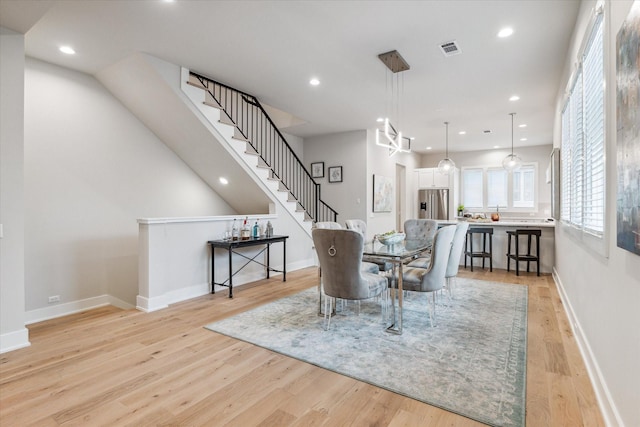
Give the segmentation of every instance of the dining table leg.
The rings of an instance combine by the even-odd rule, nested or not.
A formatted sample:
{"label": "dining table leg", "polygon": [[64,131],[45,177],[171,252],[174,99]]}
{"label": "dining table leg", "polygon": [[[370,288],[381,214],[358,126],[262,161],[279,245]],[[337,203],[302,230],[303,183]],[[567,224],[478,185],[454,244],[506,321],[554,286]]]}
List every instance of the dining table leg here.
{"label": "dining table leg", "polygon": [[[402,324],[403,302],[403,286],[402,279],[403,269],[401,260],[394,260],[392,271],[396,286],[392,287],[392,324],[386,328],[387,332],[399,335],[402,334]],[[395,306],[396,295],[397,293],[398,305],[397,316]]]}

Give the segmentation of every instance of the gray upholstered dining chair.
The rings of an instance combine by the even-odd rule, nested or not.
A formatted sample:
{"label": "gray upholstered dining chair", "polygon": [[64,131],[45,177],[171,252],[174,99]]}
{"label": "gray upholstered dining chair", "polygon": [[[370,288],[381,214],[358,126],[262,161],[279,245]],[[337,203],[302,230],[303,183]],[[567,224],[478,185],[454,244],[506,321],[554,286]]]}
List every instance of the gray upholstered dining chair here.
{"label": "gray upholstered dining chair", "polygon": [[[453,298],[453,286],[459,270],[460,259],[464,248],[466,233],[469,227],[469,222],[458,222],[456,225],[456,229],[453,240],[450,254],[445,275],[445,287],[450,298]],[[432,258],[423,256],[415,259],[406,265],[412,267],[428,268]]]}
{"label": "gray upholstered dining chair", "polygon": [[433,238],[438,228],[438,223],[436,220],[428,219],[409,219],[404,222],[404,232],[406,235],[406,239],[411,240],[428,240]]}
{"label": "gray upholstered dining chair", "polygon": [[367,225],[364,220],[356,219],[349,219],[345,220],[346,229],[354,230],[360,232],[366,240],[366,237]]}
{"label": "gray upholstered dining chair", "polygon": [[[323,222],[314,222],[312,229],[327,229],[336,230],[343,229],[340,223],[336,222],[327,221]],[[320,279],[318,285],[319,300],[318,307],[318,313],[322,315],[322,302],[323,290],[322,269],[318,258],[318,275]],[[378,274],[380,272],[380,268],[377,263],[367,262],[362,262],[361,267],[363,271],[374,274]]]}
{"label": "gray upholstered dining chair", "polygon": [[453,289],[459,269],[460,261],[464,249],[466,233],[469,227],[469,223],[465,221],[456,223],[456,228],[452,243],[451,250],[445,274],[446,286],[450,298],[453,298]]}
{"label": "gray upholstered dining chair", "polygon": [[[323,274],[323,286],[326,297],[324,314],[326,322],[326,329],[329,329],[333,311],[332,307],[327,307],[331,302],[334,306],[336,298],[344,300],[362,300],[384,295],[388,285],[387,277],[363,271],[361,266],[364,243],[364,239],[361,234],[353,230],[327,229],[312,229],[313,240]],[[382,316],[384,320],[386,302],[383,298],[381,305]]]}
{"label": "gray upholstered dining chair", "polygon": [[432,292],[432,297],[431,310],[429,310],[429,314],[431,326],[435,326],[435,292],[443,288],[445,281],[445,276],[451,250],[452,243],[456,228],[454,225],[442,227],[435,234],[430,257],[430,262],[428,268],[413,267],[407,266],[403,272],[403,290],[407,291],[422,292]]}
{"label": "gray upholstered dining chair", "polygon": [[324,222],[316,222],[313,224],[313,228],[328,229],[342,229],[342,226],[337,222],[326,221]]}
{"label": "gray upholstered dining chair", "polygon": [[[367,235],[366,237],[367,224],[363,220],[357,219],[349,219],[344,221],[347,229],[354,230],[360,232],[366,241]],[[391,271],[393,267],[393,263],[380,261],[378,262],[375,261],[372,263],[377,265],[380,271]]]}
{"label": "gray upholstered dining chair", "polygon": [[[409,219],[404,222],[404,231],[407,240],[432,240],[438,228],[438,223],[436,220],[428,219]],[[429,258],[429,253],[427,251],[419,256]]]}
{"label": "gray upholstered dining chair", "polygon": [[[316,222],[313,227],[319,229],[343,229],[339,223],[335,222]],[[377,264],[369,262],[362,262],[362,268],[368,272],[377,274],[381,270]],[[366,231],[366,224],[365,226],[365,233]],[[363,235],[364,238],[364,232]]]}

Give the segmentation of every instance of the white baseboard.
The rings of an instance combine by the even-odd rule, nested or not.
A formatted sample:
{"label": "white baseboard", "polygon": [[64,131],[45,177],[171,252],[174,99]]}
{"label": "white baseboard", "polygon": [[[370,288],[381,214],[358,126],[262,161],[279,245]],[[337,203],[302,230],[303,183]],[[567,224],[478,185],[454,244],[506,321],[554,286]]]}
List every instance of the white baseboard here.
{"label": "white baseboard", "polygon": [[30,346],[29,337],[29,332],[27,328],[22,328],[24,329],[3,334],[0,335],[0,354],[11,351]]}
{"label": "white baseboard", "polygon": [[124,309],[130,309],[134,306],[115,297],[106,294],[99,296],[70,302],[66,303],[53,305],[49,307],[28,311],[25,314],[26,319],[25,324],[30,324],[55,318],[108,305],[112,305]]}
{"label": "white baseboard", "polygon": [[146,312],[151,312],[167,308],[168,304],[164,295],[156,297],[149,298],[139,295],[136,298],[136,309]]}
{"label": "white baseboard", "polygon": [[595,392],[599,407],[601,411],[606,425],[611,427],[615,426],[624,427],[624,424],[614,403],[603,376],[578,319],[572,307],[561,280],[558,275],[557,271],[554,266],[552,275],[557,286],[567,316],[578,346],[580,352],[585,363],[587,371]]}

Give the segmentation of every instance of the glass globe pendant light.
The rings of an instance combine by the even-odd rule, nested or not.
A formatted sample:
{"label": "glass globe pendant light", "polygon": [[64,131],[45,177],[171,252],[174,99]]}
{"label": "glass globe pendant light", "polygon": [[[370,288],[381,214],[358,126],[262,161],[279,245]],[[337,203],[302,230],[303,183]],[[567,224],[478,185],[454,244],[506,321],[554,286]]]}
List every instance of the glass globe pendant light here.
{"label": "glass globe pendant light", "polygon": [[449,158],[448,153],[448,128],[449,122],[444,122],[446,129],[446,153],[445,158],[441,160],[438,164],[438,172],[444,174],[449,174],[455,167],[454,161]]}
{"label": "glass globe pendant light", "polygon": [[502,164],[504,168],[509,171],[514,171],[519,169],[522,164],[522,160],[518,156],[513,153],[513,145],[514,137],[513,139],[514,125],[514,115],[517,113],[510,113],[511,117],[511,153],[503,159]]}

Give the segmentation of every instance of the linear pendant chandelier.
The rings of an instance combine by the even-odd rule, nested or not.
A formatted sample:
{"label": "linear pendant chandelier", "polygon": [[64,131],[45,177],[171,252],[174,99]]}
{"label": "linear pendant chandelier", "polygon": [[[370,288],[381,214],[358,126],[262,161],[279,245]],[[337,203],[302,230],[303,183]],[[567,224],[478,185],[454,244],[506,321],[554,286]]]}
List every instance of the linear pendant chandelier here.
{"label": "linear pendant chandelier", "polygon": [[[378,55],[379,58],[393,74],[387,87],[387,96],[390,100],[389,104],[395,104],[391,109],[395,109],[397,124],[400,125],[400,99],[401,93],[399,73],[410,69],[410,67],[398,52],[395,50]],[[403,152],[407,153],[411,151],[411,139],[403,136],[401,130],[394,127],[391,123],[388,110],[386,118],[382,119],[383,125],[382,136],[380,129],[376,129],[376,143],[377,145],[389,148],[389,156],[392,156],[399,152]],[[391,96],[389,96],[389,86],[391,86]],[[404,87],[404,81],[402,78],[402,90]]]}

